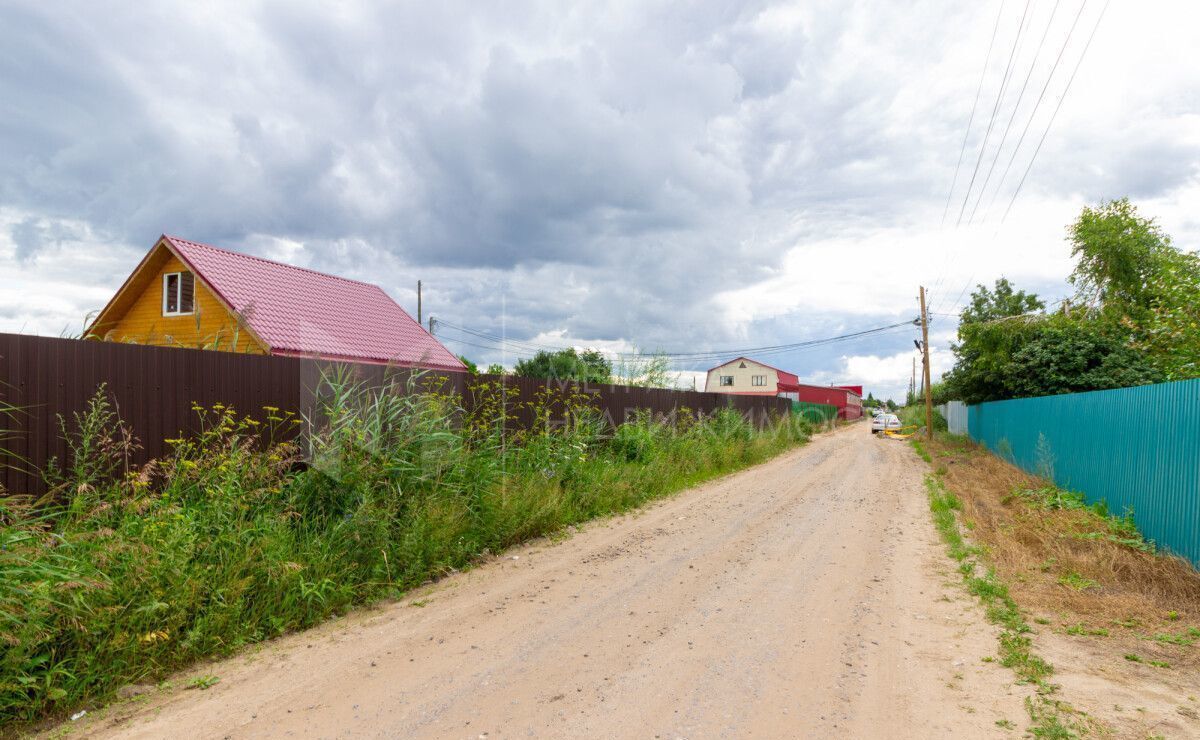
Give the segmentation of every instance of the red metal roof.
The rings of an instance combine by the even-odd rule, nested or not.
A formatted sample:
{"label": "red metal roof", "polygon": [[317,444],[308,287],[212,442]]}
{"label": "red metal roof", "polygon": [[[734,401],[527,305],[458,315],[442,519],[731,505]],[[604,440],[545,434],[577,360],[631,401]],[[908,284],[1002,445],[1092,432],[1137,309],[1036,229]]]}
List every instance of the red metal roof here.
{"label": "red metal roof", "polygon": [[272,353],[320,357],[339,360],[384,363],[457,371],[466,369],[460,361],[377,286],[164,235],[173,250],[223,301],[241,315],[255,335],[268,344]]}

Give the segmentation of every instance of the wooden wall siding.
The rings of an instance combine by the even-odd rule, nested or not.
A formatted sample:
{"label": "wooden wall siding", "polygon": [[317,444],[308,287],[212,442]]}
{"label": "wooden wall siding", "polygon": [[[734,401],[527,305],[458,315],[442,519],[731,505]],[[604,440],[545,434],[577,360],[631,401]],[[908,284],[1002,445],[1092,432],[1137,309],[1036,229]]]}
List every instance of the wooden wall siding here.
{"label": "wooden wall siding", "polygon": [[588,394],[610,424],[620,424],[644,408],[659,416],[688,411],[709,414],[720,408],[735,408],[761,427],[772,417],[788,414],[791,406],[787,399],[593,384],[577,384],[508,376],[472,376],[462,373],[426,373],[410,384],[414,370],[368,364],[339,364],[318,360],[178,348],[0,334],[0,409],[6,404],[20,409],[13,415],[0,414],[0,486],[9,493],[41,493],[46,489],[40,475],[52,458],[64,461],[68,448],[60,436],[57,419],[83,411],[101,383],[142,447],[133,463],[140,464],[170,453],[165,440],[197,433],[199,420],[192,404],[210,408],[218,402],[263,419],[263,407],[270,406],[312,418],[323,374],[341,370],[369,387],[389,387],[402,394],[415,386],[459,395],[468,408],[472,402],[471,385],[480,382],[503,383],[515,416],[514,431],[534,423],[525,402],[533,401],[543,388],[574,388]]}
{"label": "wooden wall siding", "polygon": [[162,275],[188,270],[173,254],[169,258],[156,269],[154,264],[145,265],[147,270],[156,270],[154,277],[145,282],[145,286],[102,338],[109,341],[134,343],[155,346],[178,346],[260,354],[266,354],[265,349],[243,328],[239,330],[237,319],[228,311],[199,278],[195,279],[195,314],[179,316],[162,316]]}

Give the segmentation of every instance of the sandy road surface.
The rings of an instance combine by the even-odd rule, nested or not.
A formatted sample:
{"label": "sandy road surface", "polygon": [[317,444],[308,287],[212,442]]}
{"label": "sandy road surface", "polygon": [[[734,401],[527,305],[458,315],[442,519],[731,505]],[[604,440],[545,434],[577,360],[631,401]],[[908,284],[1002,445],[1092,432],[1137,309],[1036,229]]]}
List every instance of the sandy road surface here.
{"label": "sandy road surface", "polygon": [[996,652],[995,635],[950,568],[933,531],[921,483],[922,467],[906,444],[873,438],[862,424],[815,438],[809,445],[750,470],[699,487],[633,515],[593,524],[562,543],[537,542],[392,604],[275,642],[260,651],[197,670],[222,679],[208,691],[182,691],[113,709],[78,728],[89,735],[156,738],[349,737],[935,737],[1012,736],[996,720],[1024,727],[1023,690],[1013,687],[1011,672],[980,659]]}

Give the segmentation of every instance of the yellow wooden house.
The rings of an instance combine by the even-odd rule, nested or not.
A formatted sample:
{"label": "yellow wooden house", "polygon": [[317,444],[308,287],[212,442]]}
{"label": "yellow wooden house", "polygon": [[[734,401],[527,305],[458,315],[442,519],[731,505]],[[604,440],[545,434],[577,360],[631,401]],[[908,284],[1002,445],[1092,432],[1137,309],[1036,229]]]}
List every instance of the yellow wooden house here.
{"label": "yellow wooden house", "polygon": [[165,235],[159,239],[88,328],[87,337],[100,340],[410,366],[455,371],[466,370],[459,360],[377,286]]}

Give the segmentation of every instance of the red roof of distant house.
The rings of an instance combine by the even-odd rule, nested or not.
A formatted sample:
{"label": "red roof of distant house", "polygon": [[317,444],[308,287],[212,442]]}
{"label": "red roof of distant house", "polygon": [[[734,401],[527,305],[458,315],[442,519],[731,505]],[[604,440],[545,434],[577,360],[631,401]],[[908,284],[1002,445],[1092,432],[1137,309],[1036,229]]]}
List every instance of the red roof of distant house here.
{"label": "red roof of distant house", "polygon": [[466,369],[460,360],[415,321],[379,287],[368,284],[164,235],[178,255],[223,301],[242,316],[254,334],[269,345],[272,354],[315,356],[327,359],[394,364],[455,371]]}
{"label": "red roof of distant house", "polygon": [[859,396],[863,396],[863,385],[842,385],[840,386],[834,386],[834,387],[849,391]]}

